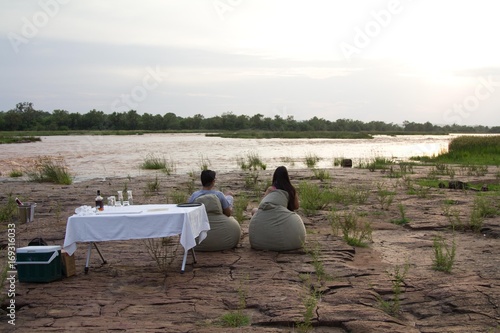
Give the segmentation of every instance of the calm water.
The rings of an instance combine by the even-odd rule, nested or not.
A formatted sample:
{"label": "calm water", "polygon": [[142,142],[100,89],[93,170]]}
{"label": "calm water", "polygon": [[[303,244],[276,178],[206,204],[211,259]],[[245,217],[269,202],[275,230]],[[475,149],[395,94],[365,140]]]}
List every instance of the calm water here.
{"label": "calm water", "polygon": [[291,169],[305,167],[305,156],[316,155],[321,159],[317,166],[321,168],[332,168],[334,158],[352,158],[355,165],[379,157],[392,158],[403,161],[412,156],[434,155],[446,150],[450,140],[457,135],[441,136],[378,136],[371,140],[321,139],[228,139],[212,137],[206,137],[202,134],[152,134],[132,136],[54,136],[42,137],[42,142],[1,145],[0,167],[4,172],[20,161],[27,161],[43,155],[63,158],[75,177],[75,181],[92,178],[120,176],[134,176],[157,172],[139,169],[140,165],[150,153],[175,162],[175,173],[183,173],[200,170],[204,160],[209,162],[210,168],[219,171],[239,170],[237,159],[246,157],[250,154],[258,154],[269,170],[283,164]]}

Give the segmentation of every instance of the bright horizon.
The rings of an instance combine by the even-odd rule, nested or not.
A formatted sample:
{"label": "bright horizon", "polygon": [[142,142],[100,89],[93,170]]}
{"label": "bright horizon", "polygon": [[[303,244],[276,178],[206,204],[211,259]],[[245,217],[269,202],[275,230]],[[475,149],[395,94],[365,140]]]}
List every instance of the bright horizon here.
{"label": "bright horizon", "polygon": [[0,3],[0,26],[3,56],[0,111],[8,111],[20,102],[32,102],[37,110],[51,111],[58,109],[82,113],[95,109],[108,113],[135,110],[139,113],[162,114],[171,112],[184,118],[200,114],[208,118],[230,112],[236,114],[293,117],[297,120],[308,120],[315,116],[329,120],[344,119],[402,124],[405,120],[419,123],[500,126],[500,59],[494,37],[500,29],[500,21],[496,18],[500,4],[490,1],[450,1],[406,0],[341,2],[337,1],[232,0],[112,1],[107,2],[63,0],[10,1]]}

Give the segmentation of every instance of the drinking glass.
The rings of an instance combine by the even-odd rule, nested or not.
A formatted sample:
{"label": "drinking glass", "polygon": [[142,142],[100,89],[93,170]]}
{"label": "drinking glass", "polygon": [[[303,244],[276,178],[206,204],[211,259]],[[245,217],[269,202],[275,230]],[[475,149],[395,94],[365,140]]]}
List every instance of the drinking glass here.
{"label": "drinking glass", "polygon": [[119,206],[123,205],[124,198],[123,195],[123,191],[117,191],[118,195],[116,205]]}
{"label": "drinking glass", "polygon": [[116,197],[114,196],[109,196],[107,199],[108,206],[113,207],[116,205]]}
{"label": "drinking glass", "polygon": [[127,193],[127,199],[130,205],[133,205],[133,201],[132,190],[128,190]]}

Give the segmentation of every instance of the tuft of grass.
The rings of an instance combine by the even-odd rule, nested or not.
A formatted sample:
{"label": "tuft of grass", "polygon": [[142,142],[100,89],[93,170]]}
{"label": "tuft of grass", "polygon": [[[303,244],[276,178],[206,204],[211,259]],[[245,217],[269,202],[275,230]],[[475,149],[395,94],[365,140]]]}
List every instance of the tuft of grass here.
{"label": "tuft of grass", "polygon": [[243,287],[243,283],[240,279],[240,284],[238,290],[238,307],[235,311],[231,311],[228,313],[223,315],[220,320],[221,325],[225,327],[239,327],[246,326],[250,324],[250,317],[242,312],[246,308],[246,304],[247,292]]}
{"label": "tuft of grass", "polygon": [[409,221],[409,220],[406,216],[406,209],[402,203],[400,203],[399,202],[398,207],[401,217],[398,219],[392,220],[391,222],[398,225],[404,225],[408,223]]}
{"label": "tuft of grass", "polygon": [[8,222],[13,221],[16,215],[16,213],[17,205],[15,201],[15,197],[13,196],[12,192],[11,192],[7,194],[7,203],[3,205],[0,206],[0,222]]}
{"label": "tuft of grass", "polygon": [[183,191],[176,190],[178,191],[174,191],[171,193],[171,197],[174,204],[177,204],[184,203],[187,201],[189,194]]}
{"label": "tuft of grass", "polygon": [[20,170],[13,170],[9,173],[9,177],[14,178],[22,177],[23,176],[23,172]]}
{"label": "tuft of grass", "polygon": [[386,271],[391,279],[392,289],[393,294],[392,299],[388,300],[384,300],[379,296],[377,296],[378,301],[380,306],[383,311],[390,315],[394,316],[400,314],[401,310],[400,305],[400,296],[402,291],[401,287],[404,285],[404,281],[408,272],[409,268],[409,264],[407,262],[403,267],[396,265],[393,272]]}
{"label": "tuft of grass", "polygon": [[392,160],[388,159],[384,157],[376,157],[370,161],[362,163],[360,163],[359,167],[363,169],[367,169],[372,172],[376,170],[383,170],[387,169],[387,166],[393,164]]}
{"label": "tuft of grass", "polygon": [[201,170],[208,170],[211,164],[211,163],[207,156],[201,155],[199,159],[199,165]]}
{"label": "tuft of grass", "polygon": [[341,233],[343,238],[348,245],[359,247],[366,247],[368,242],[372,242],[372,228],[369,222],[364,222],[359,220],[359,215],[353,210],[343,214],[341,214],[332,210],[328,217],[334,234],[338,235]]}
{"label": "tuft of grass", "polygon": [[157,155],[153,153],[149,154],[148,154],[141,165],[142,170],[143,169],[150,170],[161,170],[166,168],[167,163],[165,157],[162,157]]}
{"label": "tuft of grass", "polygon": [[315,178],[316,178],[321,181],[323,181],[327,180],[331,178],[330,173],[325,169],[315,169],[311,170],[313,171]]}
{"label": "tuft of grass", "polygon": [[44,182],[50,182],[58,184],[68,185],[72,183],[73,179],[66,166],[63,160],[56,161],[52,157],[46,156],[40,156],[35,162],[34,166],[27,171],[27,175],[31,181]]}
{"label": "tuft of grass", "polygon": [[319,283],[322,283],[326,281],[331,280],[331,278],[325,271],[325,269],[320,257],[321,251],[320,244],[318,243],[313,244],[315,245],[304,245],[304,248],[306,252],[307,253],[311,256],[312,260],[312,264],[315,270],[316,277]]}
{"label": "tuft of grass", "polygon": [[156,193],[158,193],[160,190],[160,185],[161,183],[156,174],[155,180],[151,181],[148,181],[146,184],[146,192],[151,194]]}
{"label": "tuft of grass", "polygon": [[347,185],[344,187],[336,187],[330,190],[332,194],[331,200],[334,202],[343,204],[347,205],[354,204],[364,204],[368,199],[370,194],[370,190],[366,188],[359,187],[355,185],[351,186]]}
{"label": "tuft of grass", "polygon": [[448,273],[450,273],[452,269],[455,260],[456,250],[456,244],[454,238],[451,245],[448,245],[442,236],[436,236],[433,240],[433,249],[434,251],[433,266],[432,266],[434,270],[441,271]]}
{"label": "tuft of grass", "polygon": [[392,191],[387,190],[387,188],[385,188],[383,184],[379,183],[378,185],[377,183],[377,199],[380,205],[382,210],[388,210],[394,199],[394,197],[396,193]]}
{"label": "tuft of grass", "polygon": [[266,164],[264,164],[257,152],[250,152],[244,157],[238,158],[237,161],[238,166],[243,170],[253,170],[255,171],[260,169],[261,170],[266,170]]}
{"label": "tuft of grass", "polygon": [[309,216],[315,214],[319,210],[323,209],[330,203],[333,196],[332,193],[328,190],[320,188],[317,184],[315,184],[305,181],[304,181],[299,184],[298,189],[301,201],[301,208],[305,214]]}
{"label": "tuft of grass", "polygon": [[316,164],[320,161],[320,159],[317,155],[310,153],[308,153],[305,158],[305,163],[307,167],[311,169],[315,168]]}
{"label": "tuft of grass", "polygon": [[240,195],[235,198],[233,208],[233,214],[235,218],[240,224],[243,222],[245,218],[244,213],[245,212],[247,208],[249,203],[249,199],[244,195]]}

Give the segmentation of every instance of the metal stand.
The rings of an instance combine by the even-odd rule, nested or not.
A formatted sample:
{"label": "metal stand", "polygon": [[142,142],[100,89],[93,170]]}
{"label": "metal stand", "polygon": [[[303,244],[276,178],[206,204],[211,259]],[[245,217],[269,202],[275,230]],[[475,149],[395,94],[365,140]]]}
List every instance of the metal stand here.
{"label": "metal stand", "polygon": [[89,270],[89,264],[92,247],[92,245],[94,246],[98,253],[103,263],[104,264],[108,263],[107,262],[104,258],[96,244],[94,242],[90,242],[88,248],[87,256],[86,261],[85,269],[84,270],[85,274],[87,274]]}
{"label": "metal stand", "polygon": [[187,255],[189,251],[191,251],[193,259],[193,264],[197,262],[195,253],[194,248],[193,248],[189,250],[184,252],[182,265],[181,269],[181,273],[182,275],[185,271],[185,267],[187,259]]}

